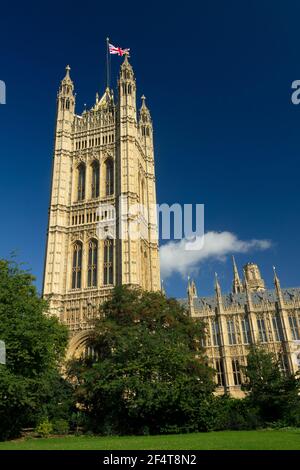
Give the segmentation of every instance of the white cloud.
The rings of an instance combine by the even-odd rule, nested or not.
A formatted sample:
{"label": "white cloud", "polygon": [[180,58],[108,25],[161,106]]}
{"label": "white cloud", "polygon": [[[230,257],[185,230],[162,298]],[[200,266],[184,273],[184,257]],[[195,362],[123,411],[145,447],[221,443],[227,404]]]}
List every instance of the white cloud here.
{"label": "white cloud", "polygon": [[183,276],[196,272],[203,261],[210,259],[224,260],[227,254],[244,253],[254,250],[264,250],[271,247],[271,242],[268,240],[258,240],[254,239],[246,241],[240,240],[232,232],[216,232],[212,231],[206,233],[204,237],[199,238],[194,242],[199,249],[190,251],[186,249],[188,241],[185,239],[178,241],[171,241],[161,246],[160,251],[161,273],[163,278],[167,278],[174,273],[179,273]]}

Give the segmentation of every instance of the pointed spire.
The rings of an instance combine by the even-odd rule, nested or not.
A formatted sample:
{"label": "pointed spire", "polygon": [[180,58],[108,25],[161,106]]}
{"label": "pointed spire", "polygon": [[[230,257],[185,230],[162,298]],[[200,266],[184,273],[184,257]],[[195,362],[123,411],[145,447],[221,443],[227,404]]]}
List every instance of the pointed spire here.
{"label": "pointed spire", "polygon": [[[124,54],[124,60],[121,65],[121,70],[122,70],[126,69],[131,71],[131,72],[133,76],[133,70],[132,66],[129,61],[128,58],[128,54]],[[126,77],[124,78],[128,78],[130,77]]]}
{"label": "pointed spire", "polygon": [[74,113],[75,109],[75,104],[74,85],[72,80],[70,76],[70,67],[68,64],[65,68],[66,72],[65,77],[61,81],[59,89],[57,96],[58,107],[59,111],[64,112],[69,112]]}
{"label": "pointed spire", "polygon": [[274,277],[274,281],[276,293],[277,294],[278,304],[281,309],[284,309],[285,307],[285,302],[279,279],[277,275],[276,269],[273,265]]}
{"label": "pointed spire", "polygon": [[277,295],[277,297],[280,303],[283,303],[283,296],[282,294],[280,282],[278,277],[277,274],[275,266],[273,266],[274,278],[274,283]]}
{"label": "pointed spire", "polygon": [[215,271],[215,289],[217,296],[221,296],[221,289],[218,278],[218,275]]}
{"label": "pointed spire", "polygon": [[120,67],[119,77],[118,84],[119,102],[120,114],[120,119],[129,117],[135,121],[137,121],[136,90],[136,81],[132,67],[128,60],[128,56],[125,54],[124,60]]}
{"label": "pointed spire", "polygon": [[139,123],[142,136],[148,137],[151,136],[152,132],[152,122],[150,112],[146,104],[146,97],[143,95],[141,96],[142,104],[139,111]]}
{"label": "pointed spire", "polygon": [[66,73],[65,76],[62,81],[62,84],[68,84],[72,85],[73,84],[72,80],[70,76],[70,71],[71,69],[69,65],[68,64],[65,68]]}
{"label": "pointed spire", "polygon": [[239,278],[238,270],[237,267],[234,255],[232,255],[233,268],[235,277],[238,277]]}
{"label": "pointed spire", "polygon": [[114,101],[113,91],[110,88],[106,87],[105,91],[101,98],[99,96],[98,91],[96,94],[96,101],[93,109],[96,110],[97,110],[100,108],[106,108],[113,105]]}
{"label": "pointed spire", "polygon": [[198,297],[197,296],[197,293],[195,284],[193,280],[192,281],[189,275],[188,278],[188,282],[187,293],[189,308],[189,312],[192,317],[194,314],[195,309],[194,306],[194,298]]}
{"label": "pointed spire", "polygon": [[141,96],[142,104],[140,108],[140,116],[143,117],[143,120],[150,120],[151,122],[151,118],[149,110],[146,104],[146,99],[145,95],[143,95]]}
{"label": "pointed spire", "polygon": [[188,285],[187,292],[189,299],[197,298],[197,289],[194,280],[192,279],[188,276]]}
{"label": "pointed spire", "polygon": [[245,268],[243,268],[244,279],[244,283],[246,291],[249,290],[249,286],[246,273]]}
{"label": "pointed spire", "polygon": [[223,302],[221,289],[217,274],[215,271],[215,288],[217,303],[218,309],[218,313],[221,314],[223,313]]}
{"label": "pointed spire", "polygon": [[232,254],[233,272],[234,274],[233,285],[232,289],[234,294],[242,292],[243,288],[239,275],[238,269],[236,263],[235,258]]}

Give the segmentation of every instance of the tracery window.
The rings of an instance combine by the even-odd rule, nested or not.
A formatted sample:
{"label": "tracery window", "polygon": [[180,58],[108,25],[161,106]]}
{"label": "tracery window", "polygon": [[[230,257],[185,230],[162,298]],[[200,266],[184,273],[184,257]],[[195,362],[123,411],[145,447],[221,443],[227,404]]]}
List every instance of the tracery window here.
{"label": "tracery window", "polygon": [[78,168],[78,183],[77,192],[78,198],[77,196],[78,201],[84,200],[85,198],[85,186],[86,172],[86,168],[84,164],[80,164]]}
{"label": "tracery window", "polygon": [[110,158],[106,160],[105,165],[105,175],[106,191],[105,191],[107,196],[113,195],[114,191],[114,164],[112,160]]}
{"label": "tracery window", "polygon": [[89,241],[88,254],[88,279],[87,281],[88,287],[95,287],[97,286],[97,282],[98,260],[98,244],[97,240],[91,240]]}
{"label": "tracery window", "polygon": [[219,346],[221,345],[220,338],[220,330],[218,320],[214,319],[216,320],[212,320],[212,334],[213,342],[214,346]]}
{"label": "tracery window", "polygon": [[231,345],[236,344],[236,336],[235,329],[234,320],[228,320],[227,323],[228,338],[230,346]]}
{"label": "tracery window", "polygon": [[104,277],[103,275],[104,285],[114,284],[113,283],[113,273],[114,253],[114,249],[113,240],[108,238],[104,241]]}
{"label": "tracery window", "polygon": [[82,268],[82,244],[80,241],[76,241],[73,246],[73,254],[72,275],[72,289],[79,288],[81,288]]}
{"label": "tracery window", "polygon": [[222,359],[217,359],[215,362],[215,367],[217,371],[216,377],[217,375],[217,380],[218,386],[225,386],[226,382],[225,377],[224,364]]}
{"label": "tracery window", "polygon": [[282,337],[280,321],[277,316],[274,315],[272,318],[272,322],[274,335],[275,341],[281,341]]}
{"label": "tracery window", "polygon": [[293,340],[299,340],[300,338],[299,334],[299,330],[296,317],[292,316],[289,316],[289,323],[292,335]]}
{"label": "tracery window", "polygon": [[241,375],[240,366],[238,359],[232,359],[232,367],[234,382],[235,385],[241,385],[242,381]]}
{"label": "tracery window", "polygon": [[99,196],[99,175],[100,177],[99,170],[99,163],[98,161],[94,161],[92,165],[92,192],[92,198],[98,198]]}
{"label": "tracery window", "polygon": [[242,320],[242,328],[243,338],[244,344],[250,344],[251,340],[251,336],[250,325],[248,317],[244,317]]}
{"label": "tracery window", "polygon": [[268,341],[267,336],[265,324],[265,320],[263,319],[257,319],[257,323],[258,327],[260,341],[263,343]]}

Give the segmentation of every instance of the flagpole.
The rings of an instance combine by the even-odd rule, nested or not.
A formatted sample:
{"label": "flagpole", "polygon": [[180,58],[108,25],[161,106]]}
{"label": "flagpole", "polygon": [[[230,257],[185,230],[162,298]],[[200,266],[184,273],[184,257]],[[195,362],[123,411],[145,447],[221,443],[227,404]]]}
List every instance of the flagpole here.
{"label": "flagpole", "polygon": [[107,36],[106,40],[107,44],[106,50],[107,48],[106,53],[106,60],[107,76],[107,87],[108,89],[110,85],[109,81],[110,83],[109,64],[109,39]]}

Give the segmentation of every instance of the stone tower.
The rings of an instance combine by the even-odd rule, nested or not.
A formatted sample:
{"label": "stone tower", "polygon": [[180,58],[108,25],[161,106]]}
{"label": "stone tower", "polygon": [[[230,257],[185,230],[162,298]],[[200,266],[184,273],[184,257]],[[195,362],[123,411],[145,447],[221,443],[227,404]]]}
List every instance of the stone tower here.
{"label": "stone tower", "polygon": [[247,263],[244,267],[245,282],[246,280],[251,291],[264,291],[265,289],[265,284],[263,279],[262,279],[260,271],[258,265],[253,263]]}
{"label": "stone tower", "polygon": [[160,290],[160,274],[156,211],[156,189],[154,165],[153,132],[151,116],[143,95],[139,113],[136,107],[136,79],[131,65],[126,55],[120,69],[118,84],[118,100],[114,99],[113,90],[107,87],[100,100],[97,92],[95,104],[90,110],[84,110],[81,115],[75,114],[75,101],[74,86],[70,76],[70,67],[66,66],[66,74],[60,85],[57,97],[57,110],[51,195],[44,277],[43,295],[50,300],[50,313],[58,316],[62,322],[67,324],[72,334],[73,352],[83,345],[93,317],[98,316],[99,304],[109,296],[114,286],[124,284],[141,287],[146,290]]}

